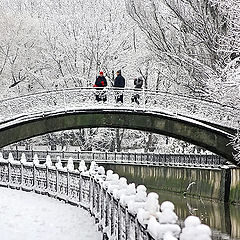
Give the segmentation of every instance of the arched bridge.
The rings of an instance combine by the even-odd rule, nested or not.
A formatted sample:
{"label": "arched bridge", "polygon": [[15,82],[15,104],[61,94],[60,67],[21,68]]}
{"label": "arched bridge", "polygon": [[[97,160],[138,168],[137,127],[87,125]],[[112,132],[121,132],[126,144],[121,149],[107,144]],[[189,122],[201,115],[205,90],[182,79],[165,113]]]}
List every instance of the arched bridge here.
{"label": "arched bridge", "polygon": [[[25,139],[44,134],[56,131],[88,127],[101,127],[124,128],[148,131],[161,134],[180,139],[205,148],[217,154],[222,156],[235,164],[240,165],[233,157],[233,149],[229,141],[234,135],[238,126],[238,121],[239,109],[235,109],[212,102],[159,92],[154,92],[142,90],[138,91],[131,89],[117,90],[112,88],[101,90],[86,88],[79,88],[77,89],[66,89],[32,94],[15,98],[1,100],[0,105],[0,147]],[[118,96],[123,95],[123,102],[117,102]],[[105,101],[96,101],[96,95]]]}

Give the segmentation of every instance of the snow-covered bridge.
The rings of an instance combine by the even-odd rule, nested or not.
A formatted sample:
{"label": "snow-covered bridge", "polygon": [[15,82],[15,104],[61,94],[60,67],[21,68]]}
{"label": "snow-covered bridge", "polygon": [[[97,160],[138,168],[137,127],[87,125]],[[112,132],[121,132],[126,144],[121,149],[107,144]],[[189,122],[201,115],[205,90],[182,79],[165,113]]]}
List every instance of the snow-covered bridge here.
{"label": "snow-covered bridge", "polygon": [[[125,128],[141,130],[162,134],[177,138],[205,148],[239,165],[233,158],[233,148],[229,143],[235,132],[238,126],[239,109],[221,105],[217,103],[171,94],[160,92],[153,92],[144,90],[126,89],[122,90],[110,88],[102,90],[98,90],[91,88],[78,88],[74,89],[67,89],[37,93],[19,97],[1,100],[0,105],[0,147],[25,139],[51,132],[62,130],[89,127],[108,127]],[[123,95],[123,102],[117,102],[118,96]],[[96,101],[96,95],[99,95],[98,99],[102,99],[105,101]]]}

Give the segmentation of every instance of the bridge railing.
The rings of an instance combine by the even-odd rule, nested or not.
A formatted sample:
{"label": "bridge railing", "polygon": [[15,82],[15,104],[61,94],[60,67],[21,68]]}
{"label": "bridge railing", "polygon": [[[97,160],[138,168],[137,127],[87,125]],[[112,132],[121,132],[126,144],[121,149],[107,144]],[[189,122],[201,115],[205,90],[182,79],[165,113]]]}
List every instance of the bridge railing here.
{"label": "bridge railing", "polygon": [[148,239],[148,240],[155,239],[146,231],[146,226],[142,226],[138,221],[136,215],[128,211],[127,207],[121,205],[119,199],[113,197],[113,194],[101,185],[101,179],[105,179],[105,175],[99,177],[96,173],[92,175],[87,172],[83,173],[76,170],[70,171],[67,169],[59,169],[53,166],[41,165],[36,165],[32,163],[27,163],[23,164],[18,161],[7,161],[2,159],[0,162],[0,186],[3,186],[15,189],[20,189],[26,191],[33,191],[37,193],[44,194],[63,200],[74,205],[81,206],[88,210],[95,218],[96,223],[98,223],[100,229],[104,233],[105,239],[134,240],[136,236],[141,240]]}
{"label": "bridge railing", "polygon": [[118,152],[109,152],[87,151],[50,151],[28,150],[3,150],[2,153],[4,158],[7,159],[10,152],[11,152],[15,160],[20,160],[23,153],[24,153],[28,161],[32,162],[35,154],[36,154],[41,162],[45,162],[47,155],[51,155],[50,156],[53,162],[57,162],[57,157],[60,157],[63,163],[66,163],[71,156],[77,165],[82,159],[86,162],[96,161],[98,163],[108,163],[129,164],[133,164],[144,165],[144,164],[160,166],[163,165],[193,166],[216,167],[220,167],[226,164],[226,159],[214,154],[176,154],[148,153],[140,153]]}
{"label": "bridge railing", "polygon": [[[73,89],[66,89],[44,92],[37,93],[21,96],[14,98],[4,99],[0,100],[0,123],[8,124],[8,121],[33,117],[40,114],[45,115],[51,113],[74,111],[90,109],[121,109],[132,110],[151,111],[177,115],[187,116],[191,118],[204,120],[205,121],[219,124],[223,126],[238,128],[239,126],[239,115],[240,109],[233,107],[220,104],[216,102],[199,99],[180,95],[157,91],[151,91],[143,89],[139,90],[127,88],[126,89],[106,88],[103,90],[99,90],[95,88],[77,88]],[[121,95],[123,96],[123,102],[119,101],[118,100]],[[100,98],[100,102],[96,100]]]}

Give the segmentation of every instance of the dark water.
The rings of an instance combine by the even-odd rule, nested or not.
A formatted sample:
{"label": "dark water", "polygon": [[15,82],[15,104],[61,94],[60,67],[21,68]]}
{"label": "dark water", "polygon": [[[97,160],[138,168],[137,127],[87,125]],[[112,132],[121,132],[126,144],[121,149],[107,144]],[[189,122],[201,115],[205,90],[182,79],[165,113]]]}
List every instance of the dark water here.
{"label": "dark water", "polygon": [[159,193],[159,199],[160,203],[164,201],[168,200],[173,202],[175,206],[175,210],[180,219],[185,219],[187,216],[192,215],[198,216],[202,222],[210,226],[213,232],[213,239],[229,239],[240,240],[240,206],[234,206],[234,205],[211,201],[203,199],[199,199],[193,198],[187,196],[185,197],[182,195],[154,189],[150,190]]}

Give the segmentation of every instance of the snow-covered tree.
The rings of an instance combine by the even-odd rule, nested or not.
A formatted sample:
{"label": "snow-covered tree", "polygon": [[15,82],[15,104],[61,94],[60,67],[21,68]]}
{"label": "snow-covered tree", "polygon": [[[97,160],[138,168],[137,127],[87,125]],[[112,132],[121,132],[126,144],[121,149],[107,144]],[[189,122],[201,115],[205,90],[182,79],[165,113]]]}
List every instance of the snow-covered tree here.
{"label": "snow-covered tree", "polygon": [[[227,27],[227,20],[224,13],[219,10],[220,7],[212,4],[211,1],[199,0],[189,1],[181,0],[177,1],[173,0],[163,0],[159,1],[153,0],[142,1],[138,0],[126,0],[127,9],[130,15],[147,37],[150,48],[155,57],[159,69],[161,69],[160,75],[167,78],[173,85],[175,89],[179,85],[179,91],[186,91],[189,93],[211,96],[211,89],[209,89],[209,81],[220,79],[224,81],[222,77],[222,71],[227,65],[230,60],[231,54],[222,48],[222,42],[229,34]],[[232,1],[233,4],[238,1]]]}

